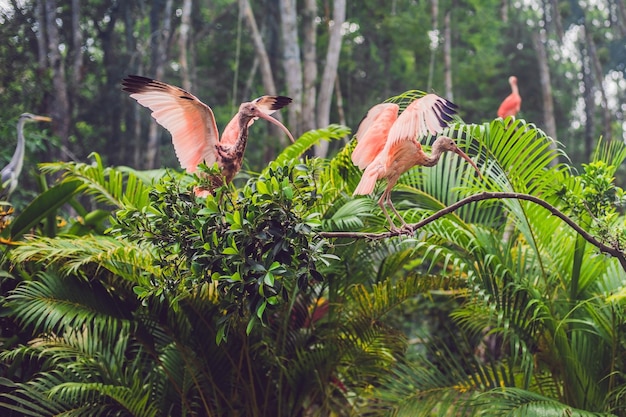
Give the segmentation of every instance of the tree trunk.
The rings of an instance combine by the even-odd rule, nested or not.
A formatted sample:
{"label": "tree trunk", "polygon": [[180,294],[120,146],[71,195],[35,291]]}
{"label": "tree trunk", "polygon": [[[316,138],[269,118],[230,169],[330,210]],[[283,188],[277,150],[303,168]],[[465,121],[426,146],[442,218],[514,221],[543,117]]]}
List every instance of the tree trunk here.
{"label": "tree trunk", "polygon": [[595,124],[594,104],[593,81],[590,59],[585,51],[585,49],[581,42],[582,71],[584,90],[583,94],[585,106],[585,117],[584,144],[585,160],[592,154],[594,137],[593,127]]}
{"label": "tree trunk", "polygon": [[259,30],[253,13],[248,0],[242,0],[240,4],[243,14],[251,33],[251,37],[253,42],[256,55],[259,63],[264,91],[269,95],[277,95],[277,90],[270,62],[261,34]]}
{"label": "tree trunk", "polygon": [[451,29],[451,12],[447,11],[444,16],[444,44],[443,48],[444,62],[444,80],[445,94],[446,98],[452,101],[454,100],[452,74],[452,51],[451,36],[452,38]]}
{"label": "tree trunk", "polygon": [[284,47],[283,62],[288,95],[294,100],[288,108],[289,127],[296,138],[302,134],[302,125],[301,121],[302,107],[302,92],[303,88],[302,69],[298,39],[296,1],[294,0],[279,0],[279,5],[281,20],[283,47]]}
{"label": "tree trunk", "polygon": [[[269,57],[254,15],[250,5],[249,0],[241,0],[240,5],[242,14],[248,25],[254,46],[256,57],[251,70],[251,75],[256,72],[256,66],[260,67],[263,86],[265,94],[272,95],[277,95],[277,89]],[[280,138],[285,144],[288,140],[277,126],[271,125],[266,128],[272,137]],[[283,118],[281,112],[275,112],[273,117],[282,122]],[[271,160],[274,156],[271,147],[267,147],[268,154],[266,156]],[[249,89],[246,84],[246,89]]]}
{"label": "tree trunk", "polygon": [[[142,137],[142,126],[139,106],[135,105],[128,99],[124,104],[126,106],[125,116],[126,136],[127,140],[120,144],[120,161],[126,161],[125,155],[128,153],[132,159],[130,163],[133,167],[140,169],[143,165],[143,153],[144,147]],[[125,46],[131,55],[131,58],[128,67],[132,73],[143,75],[144,71],[143,61],[140,57],[136,38],[134,34],[135,30],[135,20],[129,3],[125,2],[123,6],[124,10],[123,14],[125,34]]]}
{"label": "tree trunk", "polygon": [[[152,9],[150,15],[150,20],[152,31],[152,37],[151,42],[152,54],[151,58],[152,71],[155,79],[163,80],[165,63],[167,59],[167,45],[170,35],[173,0],[166,0],[163,10],[162,19],[159,18],[162,4],[162,0],[153,0]],[[144,169],[153,169],[157,167],[157,161],[159,145],[159,138],[161,132],[155,121],[151,121],[148,136],[148,142],[145,153]]]}
{"label": "tree trunk", "polygon": [[83,58],[82,47],[83,40],[82,31],[80,25],[80,0],[72,0],[72,21],[73,43],[72,52],[73,56],[72,65],[72,89],[78,89],[82,79],[82,62]]}
{"label": "tree trunk", "polygon": [[604,86],[604,77],[600,61],[599,60],[594,40],[590,30],[589,29],[589,25],[586,21],[583,26],[583,29],[585,33],[585,39],[591,67],[595,75],[596,83],[600,95],[603,120],[602,125],[600,130],[603,137],[608,141],[612,141],[612,136],[611,121],[612,117],[608,105],[607,95]]}
{"label": "tree trunk", "polygon": [[430,54],[429,71],[426,91],[431,91],[432,89],[435,68],[435,64],[439,43],[439,36],[440,38],[438,22],[439,16],[439,0],[431,0],[431,29],[430,50]]}
{"label": "tree trunk", "polygon": [[564,32],[558,4],[558,0],[550,0],[552,21],[554,25],[556,34],[559,42],[563,42]]}
{"label": "tree trunk", "polygon": [[183,88],[188,91],[191,91],[192,87],[188,60],[189,38],[189,34],[191,30],[191,22],[192,0],[184,0],[182,7],[181,21],[179,33],[179,60],[181,76],[181,83]]}
{"label": "tree trunk", "polygon": [[304,9],[302,14],[303,38],[303,48],[304,70],[303,76],[304,82],[302,116],[302,127],[303,133],[316,128],[316,99],[317,98],[316,85],[318,72],[316,58],[317,60],[316,49],[316,24],[315,19],[317,16],[317,4],[316,0],[305,0]]}
{"label": "tree trunk", "polygon": [[47,67],[47,46],[46,27],[45,0],[38,0],[36,4],[35,15],[36,13],[36,19],[38,23],[38,30],[36,36],[37,40],[38,54],[38,75],[42,76]]}
{"label": "tree trunk", "polygon": [[[548,62],[548,57],[544,42],[545,30],[537,30],[532,32],[532,39],[538,62],[538,67],[543,103],[543,112],[545,131],[554,141],[551,146],[552,150],[557,150],[556,123],[554,113],[553,99],[549,67]],[[556,165],[559,161],[555,158],[551,164]]]}
{"label": "tree trunk", "polygon": [[[329,44],[326,56],[326,61],[319,89],[319,93],[317,107],[317,119],[319,127],[325,127],[329,125],[330,121],[330,111],[332,99],[332,95],[338,68],[343,34],[342,33],[342,27],[345,21],[346,9],[346,0],[334,0],[333,7],[333,12],[332,25],[330,25],[330,33]],[[323,141],[316,146],[314,150],[317,157],[326,157],[328,150],[328,141]]]}
{"label": "tree trunk", "polygon": [[[70,120],[71,118],[67,83],[66,78],[65,64],[60,51],[61,40],[57,24],[57,18],[56,13],[57,5],[55,0],[46,0],[45,5],[45,12],[46,20],[45,24],[48,37],[48,62],[52,72],[53,96],[52,105],[49,113],[53,119],[53,133],[60,138],[61,146],[67,148],[70,128]],[[59,160],[66,160],[64,154],[56,150],[52,157]]]}
{"label": "tree trunk", "polygon": [[343,96],[341,91],[341,87],[339,77],[336,77],[335,82],[335,87],[334,89],[335,91],[337,110],[339,120],[339,124],[346,126],[347,124],[343,102]]}
{"label": "tree trunk", "polygon": [[626,3],[622,0],[615,0],[615,21],[617,28],[618,26],[618,31],[621,37],[626,37]]}

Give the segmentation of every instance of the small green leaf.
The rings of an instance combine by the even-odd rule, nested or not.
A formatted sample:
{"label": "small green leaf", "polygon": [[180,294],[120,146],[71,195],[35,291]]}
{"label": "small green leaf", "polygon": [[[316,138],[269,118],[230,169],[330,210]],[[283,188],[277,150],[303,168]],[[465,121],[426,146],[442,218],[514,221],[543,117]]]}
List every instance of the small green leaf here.
{"label": "small green leaf", "polygon": [[246,335],[249,335],[251,332],[255,324],[255,318],[252,318],[248,323],[246,329]]}
{"label": "small green leaf", "polygon": [[268,271],[274,271],[279,268],[281,267],[281,265],[278,261],[274,261],[269,268]]}
{"label": "small green leaf", "polygon": [[267,306],[267,302],[265,301],[261,303],[261,304],[257,309],[256,314],[259,319],[262,319],[266,308]]}
{"label": "small green leaf", "polygon": [[277,179],[273,176],[270,181],[271,181],[272,188],[272,192],[274,190],[280,190],[280,186]]}
{"label": "small green leaf", "polygon": [[232,247],[226,247],[222,252],[222,254],[227,255],[237,255],[238,253],[237,249]]}
{"label": "small green leaf", "polygon": [[269,194],[269,191],[267,185],[264,180],[259,180],[256,185],[257,189],[258,192],[264,194]]}
{"label": "small green leaf", "polygon": [[218,327],[216,337],[216,344],[220,345],[219,344],[223,341],[226,341],[226,336],[225,332],[226,330],[226,326],[223,324]]}
{"label": "small green leaf", "polygon": [[148,294],[148,290],[146,288],[139,286],[134,286],[133,289],[133,291],[137,296],[142,297],[146,296]]}

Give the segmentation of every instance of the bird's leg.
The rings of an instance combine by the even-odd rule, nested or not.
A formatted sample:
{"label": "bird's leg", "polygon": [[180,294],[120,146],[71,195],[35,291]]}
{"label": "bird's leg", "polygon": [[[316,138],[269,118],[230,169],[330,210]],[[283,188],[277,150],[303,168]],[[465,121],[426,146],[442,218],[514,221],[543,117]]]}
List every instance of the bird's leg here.
{"label": "bird's leg", "polygon": [[[387,219],[389,223],[391,231],[395,232],[400,230],[395,224],[391,218],[385,206],[386,203],[391,203],[388,192],[386,190],[382,195],[378,202],[378,204],[381,208]],[[395,209],[392,204],[390,204],[390,205],[396,213]],[[404,220],[399,216],[402,220],[404,223]]]}
{"label": "bird's leg", "polygon": [[400,232],[405,231],[413,233],[413,229],[411,227],[404,219],[396,209],[392,202],[390,198],[390,196],[388,196],[387,202],[392,209],[396,215],[401,221],[402,223],[402,227],[397,230]]}
{"label": "bird's leg", "polygon": [[378,204],[386,217],[390,225],[391,230],[395,229],[396,227],[388,213],[385,207],[385,193],[383,193],[383,194],[379,200],[378,199]]}
{"label": "bird's leg", "polygon": [[402,228],[408,228],[409,226],[404,219],[399,213],[396,209],[392,202],[390,198],[389,197],[387,201],[389,205],[398,218],[401,220],[402,224]]}

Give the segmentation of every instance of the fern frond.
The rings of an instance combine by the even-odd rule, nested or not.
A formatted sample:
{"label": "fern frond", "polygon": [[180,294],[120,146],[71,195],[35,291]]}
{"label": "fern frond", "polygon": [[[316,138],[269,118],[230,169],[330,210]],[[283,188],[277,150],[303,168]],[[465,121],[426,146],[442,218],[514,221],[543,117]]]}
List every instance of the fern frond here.
{"label": "fern frond", "polygon": [[62,272],[69,275],[77,273],[85,267],[91,264],[103,267],[115,274],[137,284],[148,284],[147,279],[150,274],[155,275],[160,274],[160,270],[153,265],[154,255],[149,249],[127,241],[104,236],[87,235],[80,238],[60,236],[55,238],[37,237],[28,238],[11,252],[11,259],[17,263],[30,262],[43,263],[48,266],[54,265]]}
{"label": "fern frond", "polygon": [[82,189],[88,194],[92,195],[99,201],[121,208],[128,207],[140,209],[147,206],[149,201],[148,197],[149,185],[145,183],[136,175],[127,168],[122,170],[104,167],[100,156],[96,153],[91,153],[95,163],[90,164],[70,162],[41,164],[42,171],[48,173],[63,172],[63,181],[80,180],[83,184]]}
{"label": "fern frond", "polygon": [[364,285],[356,285],[350,292],[350,302],[356,303],[355,307],[360,316],[366,317],[371,320],[381,320],[385,315],[408,299],[420,294],[435,290],[447,290],[463,288],[466,284],[463,280],[447,277],[428,275],[414,275],[401,280],[396,280],[389,278],[384,281],[373,285],[370,290]]}
{"label": "fern frond", "polygon": [[[138,417],[154,417],[161,411],[151,403],[150,391],[146,391],[142,385],[141,380],[138,374],[131,386],[119,386],[97,382],[62,382],[51,389],[48,394],[74,404],[82,404],[94,402],[100,402],[102,407],[112,412],[117,409]],[[102,403],[110,399],[114,401],[107,406]]]}

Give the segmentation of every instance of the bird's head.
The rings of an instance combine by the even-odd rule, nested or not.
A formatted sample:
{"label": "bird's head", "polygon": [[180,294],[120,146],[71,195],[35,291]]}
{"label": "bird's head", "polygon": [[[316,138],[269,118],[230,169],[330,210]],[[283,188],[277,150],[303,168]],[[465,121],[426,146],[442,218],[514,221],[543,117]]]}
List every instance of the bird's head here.
{"label": "bird's head", "polygon": [[453,139],[447,136],[439,136],[435,141],[432,146],[433,154],[439,154],[443,152],[453,152],[457,154],[468,162],[477,172],[482,179],[483,177],[479,169],[475,163],[469,157],[469,156],[458,147]]}
{"label": "bird's head", "polygon": [[515,76],[510,76],[508,80],[510,85],[516,85],[517,83],[517,77]]}
{"label": "bird's head", "polygon": [[249,122],[254,119],[261,118],[280,127],[286,134],[292,142],[296,142],[295,141],[290,131],[280,122],[262,110],[259,104],[255,101],[251,102],[247,102],[240,105],[239,112],[240,116],[245,125],[249,126]]}
{"label": "bird's head", "polygon": [[53,120],[49,117],[36,115],[31,113],[24,113],[20,115],[20,119],[29,122],[43,121],[44,122],[50,122]]}

